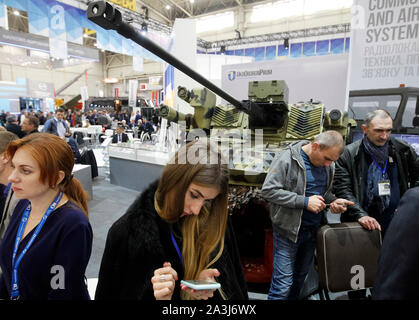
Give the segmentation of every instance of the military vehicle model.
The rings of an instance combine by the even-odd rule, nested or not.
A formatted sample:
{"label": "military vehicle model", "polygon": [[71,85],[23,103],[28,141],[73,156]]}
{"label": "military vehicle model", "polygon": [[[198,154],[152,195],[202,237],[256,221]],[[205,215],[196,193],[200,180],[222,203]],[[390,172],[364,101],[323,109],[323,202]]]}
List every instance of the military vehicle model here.
{"label": "military vehicle model", "polygon": [[381,89],[354,90],[349,92],[348,115],[356,121],[356,127],[353,127],[348,140],[355,141],[363,136],[361,126],[364,122],[365,117],[367,113],[378,108],[383,109],[389,112],[393,119],[393,126],[392,135],[405,141],[412,145],[419,155],[419,88],[411,87],[405,87],[402,84],[401,87]]}
{"label": "military vehicle model", "polygon": [[[199,131],[218,143],[220,147],[227,146],[229,157],[230,181],[229,208],[235,228],[247,282],[270,283],[272,270],[272,231],[267,205],[260,196],[260,190],[270,165],[276,153],[292,142],[303,139],[312,139],[324,130],[334,129],[339,131],[345,136],[354,123],[348,119],[347,114],[338,110],[327,112],[323,103],[312,101],[288,105],[288,85],[282,80],[250,82],[248,89],[248,100],[239,101],[228,94],[141,34],[130,25],[122,21],[121,13],[110,4],[103,1],[96,1],[89,4],[87,11],[88,18],[105,29],[113,29],[123,36],[134,41],[200,83],[204,87],[190,89],[183,87],[178,87],[178,95],[195,109],[193,114],[183,114],[165,105],[160,105],[160,115],[174,122],[184,122],[185,130],[192,135]],[[216,105],[216,94],[227,101],[228,105]]]}

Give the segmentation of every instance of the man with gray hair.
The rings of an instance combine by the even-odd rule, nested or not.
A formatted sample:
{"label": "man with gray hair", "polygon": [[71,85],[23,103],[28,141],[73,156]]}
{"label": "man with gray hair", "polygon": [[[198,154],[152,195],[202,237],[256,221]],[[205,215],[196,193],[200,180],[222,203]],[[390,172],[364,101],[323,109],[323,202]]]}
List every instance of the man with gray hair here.
{"label": "man with gray hair", "polygon": [[305,140],[292,143],[275,157],[270,168],[262,188],[262,196],[269,204],[273,230],[273,274],[268,299],[294,300],[299,298],[301,289],[314,257],[317,230],[325,221],[325,211],[329,206],[331,213],[341,213],[354,203],[345,199],[337,199],[332,193],[332,183],[334,175],[334,163],[344,150],[344,142],[342,136],[337,131],[327,131],[322,133],[311,142]]}
{"label": "man with gray hair", "polygon": [[[336,172],[334,184],[334,191],[337,196],[344,197],[354,202],[353,206],[349,208],[341,217],[341,222],[358,222],[366,229],[371,230],[380,229],[383,239],[393,218],[402,196],[408,189],[416,186],[419,181],[419,158],[414,149],[405,142],[391,137],[391,133],[393,126],[393,121],[390,114],[386,110],[378,109],[368,113],[362,128],[364,134],[363,138],[346,146],[345,150],[336,163]],[[366,294],[365,290],[349,291],[348,295],[350,299],[364,299]]]}
{"label": "man with gray hair", "polygon": [[348,209],[341,217],[342,222],[358,222],[365,228],[369,230],[379,229],[384,237],[401,197],[408,189],[416,186],[419,181],[419,159],[414,149],[405,142],[394,138],[390,136],[393,126],[393,121],[390,114],[386,110],[378,109],[368,113],[362,128],[364,134],[363,138],[346,146],[345,150],[337,162],[334,189],[336,195],[353,201],[355,205]]}

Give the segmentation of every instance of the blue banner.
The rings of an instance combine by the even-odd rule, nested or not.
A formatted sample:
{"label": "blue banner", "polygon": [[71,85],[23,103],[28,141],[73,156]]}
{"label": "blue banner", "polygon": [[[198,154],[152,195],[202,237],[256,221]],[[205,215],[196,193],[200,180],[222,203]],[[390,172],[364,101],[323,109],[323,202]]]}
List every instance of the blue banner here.
{"label": "blue banner", "polygon": [[174,68],[172,65],[168,65],[167,69],[165,70],[164,77],[164,89],[163,87],[164,94],[164,103],[169,106],[174,107],[174,100],[175,96],[174,89]]}
{"label": "blue banner", "polygon": [[28,15],[29,33],[31,33],[43,36],[49,37],[49,13],[48,11],[49,7],[47,2],[43,0],[28,0]]}
{"label": "blue banner", "polygon": [[332,39],[331,42],[330,52],[334,54],[336,54],[343,53],[344,45],[344,39],[342,38],[338,38],[340,39]]}
{"label": "blue banner", "polygon": [[244,49],[238,49],[234,51],[234,55],[239,56],[244,56]]}
{"label": "blue banner", "polygon": [[109,50],[116,53],[122,53],[122,40],[120,36],[117,32],[113,30],[108,30],[110,31],[106,31],[110,34],[109,39],[110,39],[109,44]]}
{"label": "blue banner", "polygon": [[85,12],[79,10],[73,7],[67,6],[65,13],[65,24],[67,32],[67,41],[75,43],[82,45],[83,43],[83,28],[79,22],[85,18]]}
{"label": "blue banner", "polygon": [[245,54],[243,55],[248,56],[255,57],[255,48],[246,48],[245,50]]}
{"label": "blue banner", "polygon": [[26,0],[5,0],[5,4],[8,6],[19,10],[28,11],[28,1]]}
{"label": "blue banner", "polygon": [[127,55],[133,56],[133,44],[132,40],[124,38],[122,38],[122,54]]}
{"label": "blue banner", "polygon": [[101,28],[98,28],[96,32],[97,38],[97,48],[100,49],[105,50],[109,50],[110,48],[110,44],[109,46],[110,39],[109,32]]}
{"label": "blue banner", "polygon": [[278,45],[278,56],[289,56],[289,48],[285,48],[285,46],[283,45]]}
{"label": "blue banner", "polygon": [[266,49],[265,56],[265,60],[274,60],[276,57],[276,47],[275,45],[273,46],[267,46]]}
{"label": "blue banner", "polygon": [[0,0],[0,27],[5,28],[3,29],[8,29],[7,22],[7,17],[6,13],[7,13],[6,7],[4,3],[4,0]]}
{"label": "blue banner", "polygon": [[320,40],[316,42],[316,55],[324,55],[329,54],[329,45],[330,41],[328,40]]}
{"label": "blue banner", "polygon": [[290,57],[293,58],[301,57],[302,45],[302,43],[293,43],[295,44],[291,44],[290,49]]}
{"label": "blue banner", "polygon": [[255,61],[261,61],[265,59],[265,47],[259,47],[255,48]]}
{"label": "blue banner", "polygon": [[348,53],[349,53],[350,45],[350,38],[346,38],[345,41],[345,52]]}
{"label": "blue banner", "polygon": [[54,58],[63,59],[67,59],[67,39],[66,35],[65,14],[65,10],[64,5],[59,3],[55,1],[49,1],[49,36],[50,56]]}
{"label": "blue banner", "polygon": [[304,42],[303,45],[303,55],[306,56],[314,56],[315,54],[315,42],[313,41],[311,42]]}
{"label": "blue banner", "polygon": [[142,72],[144,71],[143,60],[142,52],[144,49],[138,45],[136,44],[134,44],[133,49],[133,70],[138,72]]}

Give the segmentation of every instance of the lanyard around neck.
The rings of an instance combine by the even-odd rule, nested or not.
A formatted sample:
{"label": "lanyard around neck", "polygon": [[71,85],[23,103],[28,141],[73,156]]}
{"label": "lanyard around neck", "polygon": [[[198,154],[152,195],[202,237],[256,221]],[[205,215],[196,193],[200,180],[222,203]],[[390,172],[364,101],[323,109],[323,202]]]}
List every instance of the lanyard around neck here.
{"label": "lanyard around neck", "polygon": [[382,169],[374,158],[374,157],[371,156],[371,157],[374,162],[374,163],[381,172],[384,178],[385,175],[388,162],[388,158],[386,161],[384,167],[384,169]]}
{"label": "lanyard around neck", "polygon": [[10,182],[5,188],[3,192],[5,198],[6,198],[10,190],[11,186],[12,183]]}
{"label": "lanyard around neck", "polygon": [[175,239],[173,234],[172,231],[170,231],[172,242],[173,243],[176,250],[178,254],[180,260],[183,266],[183,261],[182,254]]}
{"label": "lanyard around neck", "polygon": [[31,204],[28,205],[23,214],[21,220],[16,237],[13,251],[12,260],[12,267],[13,271],[12,276],[11,299],[19,299],[19,295],[18,272],[17,274],[18,267],[23,257],[26,253],[32,244],[42,228],[50,214],[56,207],[60,201],[62,197],[63,193],[60,191],[43,216],[30,239],[25,247],[20,254],[15,263],[15,260],[20,243],[31,211]]}

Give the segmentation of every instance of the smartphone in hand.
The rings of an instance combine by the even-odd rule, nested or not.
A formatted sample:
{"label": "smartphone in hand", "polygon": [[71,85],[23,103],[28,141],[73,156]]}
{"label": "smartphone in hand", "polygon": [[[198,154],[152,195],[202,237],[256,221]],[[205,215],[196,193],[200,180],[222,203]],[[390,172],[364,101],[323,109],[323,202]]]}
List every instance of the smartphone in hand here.
{"label": "smartphone in hand", "polygon": [[189,288],[196,290],[206,290],[217,289],[221,287],[220,283],[214,281],[206,280],[181,280],[181,283]]}

